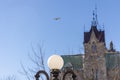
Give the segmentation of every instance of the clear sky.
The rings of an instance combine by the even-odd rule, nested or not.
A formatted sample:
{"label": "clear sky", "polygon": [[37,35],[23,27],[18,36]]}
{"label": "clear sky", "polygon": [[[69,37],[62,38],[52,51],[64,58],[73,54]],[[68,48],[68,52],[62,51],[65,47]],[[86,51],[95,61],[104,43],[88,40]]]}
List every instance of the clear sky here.
{"label": "clear sky", "polygon": [[[119,52],[120,48],[120,36],[119,38],[120,30],[120,0],[0,0],[0,77],[11,75],[16,75],[17,79],[18,80],[25,80],[25,78],[18,72],[21,71],[20,61],[21,62],[27,66],[31,64],[30,63],[28,57],[28,53],[32,53],[31,48],[31,44],[35,47],[42,42],[44,43],[44,44],[46,55],[45,63],[47,64],[47,58],[51,55],[55,53],[60,54],[58,55],[69,54],[73,54],[71,53],[77,54],[81,52],[83,52],[83,40],[84,24],[85,26],[85,31],[87,31],[90,29],[92,17],[92,13],[95,8],[95,5],[97,5],[98,20],[100,25],[101,25],[101,29],[102,28],[104,24],[104,27],[106,35],[106,46],[108,47],[110,41],[112,40],[114,44],[114,46]],[[61,19],[57,21],[53,19],[57,17],[60,17]]]}

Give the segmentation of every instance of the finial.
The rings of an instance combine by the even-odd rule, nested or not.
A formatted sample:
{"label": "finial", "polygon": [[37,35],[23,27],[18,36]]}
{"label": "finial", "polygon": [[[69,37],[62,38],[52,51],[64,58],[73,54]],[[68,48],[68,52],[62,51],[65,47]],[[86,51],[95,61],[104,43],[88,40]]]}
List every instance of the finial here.
{"label": "finial", "polygon": [[103,24],[103,30],[105,30],[104,23]]}
{"label": "finial", "polygon": [[110,45],[110,50],[109,51],[115,52],[115,50],[113,46],[113,42],[111,40]]}
{"label": "finial", "polygon": [[93,26],[97,26],[96,21],[95,15],[95,11],[93,9],[93,19],[91,25]]}
{"label": "finial", "polygon": [[110,50],[113,50],[113,42],[111,40],[110,45]]}
{"label": "finial", "polygon": [[95,13],[93,9],[93,20],[95,20]]}
{"label": "finial", "polygon": [[97,15],[97,5],[95,5],[95,16],[97,24],[98,24]]}
{"label": "finial", "polygon": [[84,33],[85,31],[85,23],[84,25]]}
{"label": "finial", "polygon": [[95,10],[93,10],[93,17],[92,26],[97,26],[98,25],[97,14],[97,7],[95,5]]}

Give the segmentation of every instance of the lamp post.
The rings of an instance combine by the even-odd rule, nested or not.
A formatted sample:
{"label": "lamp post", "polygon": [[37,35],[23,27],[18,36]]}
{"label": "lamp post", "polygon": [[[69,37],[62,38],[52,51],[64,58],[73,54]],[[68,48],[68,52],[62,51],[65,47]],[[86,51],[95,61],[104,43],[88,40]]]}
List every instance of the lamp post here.
{"label": "lamp post", "polygon": [[[48,67],[50,68],[51,72],[51,73],[54,78],[53,80],[60,80],[58,78],[59,72],[60,74],[60,69],[63,67],[64,63],[64,62],[61,56],[57,55],[53,55],[49,57],[48,62]],[[37,72],[35,76],[35,80],[39,80],[40,74],[44,74],[45,75],[47,80],[49,80],[49,77],[46,71],[41,70]]]}

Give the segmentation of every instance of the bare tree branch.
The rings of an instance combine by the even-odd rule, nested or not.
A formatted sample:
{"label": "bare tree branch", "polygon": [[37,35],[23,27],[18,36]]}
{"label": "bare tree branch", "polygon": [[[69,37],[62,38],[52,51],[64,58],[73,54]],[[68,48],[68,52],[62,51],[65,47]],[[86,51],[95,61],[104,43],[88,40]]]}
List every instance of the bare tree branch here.
{"label": "bare tree branch", "polygon": [[4,78],[0,79],[1,80],[16,80],[16,78],[13,74],[12,76],[8,76]]}
{"label": "bare tree branch", "polygon": [[[29,53],[28,56],[30,60],[33,64],[34,67],[31,68],[31,67],[24,68],[26,67],[22,64],[21,63],[21,67],[23,71],[21,72],[20,73],[25,76],[26,76],[27,80],[33,80],[35,73],[39,70],[45,70],[44,61],[45,53],[43,45],[38,44],[37,47],[37,49],[35,49],[32,45],[32,54]],[[41,75],[40,79],[43,80],[43,78]]]}

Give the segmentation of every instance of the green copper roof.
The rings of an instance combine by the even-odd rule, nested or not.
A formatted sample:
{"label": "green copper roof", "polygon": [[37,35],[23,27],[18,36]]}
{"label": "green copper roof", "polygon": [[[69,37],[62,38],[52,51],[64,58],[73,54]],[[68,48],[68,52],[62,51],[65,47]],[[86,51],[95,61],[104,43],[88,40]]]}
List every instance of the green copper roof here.
{"label": "green copper roof", "polygon": [[[75,69],[73,70],[78,70],[82,68],[83,68],[83,55],[85,54],[80,54],[82,55],[62,55],[63,61],[64,59],[64,64],[63,68],[69,67]],[[117,67],[120,67],[120,53],[118,52],[114,53],[107,53],[105,54],[106,64],[106,68],[109,69],[113,69]]]}
{"label": "green copper roof", "polygon": [[63,61],[64,59],[64,64],[63,68],[67,67],[71,67],[76,70],[81,69],[83,66],[83,57],[82,56],[84,55],[62,55]]}
{"label": "green copper roof", "polygon": [[112,69],[117,67],[120,66],[120,53],[108,53],[105,55],[106,61],[106,65],[107,69]]}

